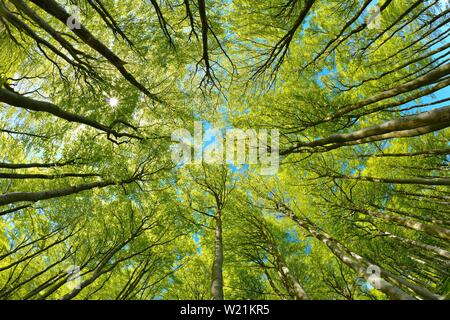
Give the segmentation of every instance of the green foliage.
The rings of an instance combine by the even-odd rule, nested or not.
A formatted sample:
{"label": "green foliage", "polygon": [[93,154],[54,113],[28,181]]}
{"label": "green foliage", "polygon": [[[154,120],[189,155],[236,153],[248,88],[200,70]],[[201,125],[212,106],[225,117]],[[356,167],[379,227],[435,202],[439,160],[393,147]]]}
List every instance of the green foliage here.
{"label": "green foliage", "polygon": [[[367,1],[240,0],[186,1],[48,1],[50,7],[79,6],[84,33],[69,29],[62,19],[36,1],[0,0],[0,299],[214,299],[212,286],[220,271],[225,299],[392,299],[397,298],[448,299],[450,246],[449,137],[450,115],[448,104],[448,10],[438,1],[379,1],[380,27],[369,26]],[[277,174],[267,177],[258,175],[259,164],[238,170],[228,164],[195,163],[177,167],[171,160],[173,131],[182,128],[192,131],[196,120],[216,127],[250,129],[279,129],[281,165]],[[365,270],[374,264],[382,269],[383,287],[375,287]],[[67,271],[75,265],[82,278],[75,278]]]}

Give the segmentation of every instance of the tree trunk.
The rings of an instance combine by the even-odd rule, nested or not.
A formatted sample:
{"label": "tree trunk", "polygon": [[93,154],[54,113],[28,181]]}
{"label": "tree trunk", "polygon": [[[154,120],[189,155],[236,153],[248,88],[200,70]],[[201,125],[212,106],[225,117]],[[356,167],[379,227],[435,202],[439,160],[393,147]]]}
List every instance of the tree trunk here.
{"label": "tree trunk", "polygon": [[394,223],[394,224],[418,231],[421,231],[433,236],[446,240],[450,240],[450,230],[442,227],[430,224],[421,223],[421,222],[408,219],[401,217],[395,216],[380,212],[358,208],[353,207],[348,209],[352,210],[371,216],[390,222]]}
{"label": "tree trunk", "polygon": [[64,173],[48,175],[46,174],[33,174],[11,173],[6,173],[0,172],[0,179],[45,179],[49,180],[61,178],[74,177],[84,178],[91,177],[100,177],[100,175],[96,174],[71,173]]}
{"label": "tree trunk", "polygon": [[[366,279],[370,276],[367,271],[371,263],[366,260],[355,253],[352,252],[330,236],[313,225],[311,221],[301,220],[289,209],[284,206],[280,211],[295,222],[298,226],[307,231],[316,238],[325,244],[335,256],[352,269],[360,276]],[[390,298],[400,300],[413,300],[414,298],[396,286],[387,281],[382,277],[380,276],[377,287],[377,289],[389,296]]]}
{"label": "tree trunk", "polygon": [[446,177],[437,177],[423,178],[419,177],[407,178],[383,178],[364,176],[357,176],[335,175],[330,175],[330,177],[337,179],[341,179],[356,180],[372,182],[380,183],[397,184],[407,184],[430,185],[450,185],[450,178]]}
{"label": "tree trunk", "polygon": [[342,134],[335,134],[328,137],[309,142],[302,142],[296,143],[294,147],[285,151],[284,154],[288,154],[292,152],[298,152],[298,148],[310,148],[321,147],[329,145],[327,149],[331,150],[342,146],[360,144],[393,138],[410,137],[425,134],[431,132],[450,126],[450,106],[435,109],[415,115],[407,116],[397,119],[385,122],[379,125],[372,126],[358,130],[354,132]]}
{"label": "tree trunk", "polygon": [[417,241],[411,239],[405,238],[386,232],[384,232],[384,235],[397,240],[406,244],[407,245],[412,245],[425,250],[432,252],[445,258],[448,259],[448,264],[450,267],[450,252],[446,250],[436,246],[427,244]]}
{"label": "tree trunk", "polygon": [[96,188],[100,188],[115,184],[114,182],[110,181],[102,181],[100,182],[96,182],[84,184],[77,185],[62,189],[51,190],[47,191],[35,192],[16,192],[0,195],[0,206],[1,206],[17,202],[26,201],[35,202],[48,199],[65,196],[78,193],[82,191],[89,190]]}
{"label": "tree trunk", "polygon": [[292,296],[297,300],[308,300],[308,297],[306,293],[303,288],[297,280],[291,273],[287,266],[283,265],[282,265],[280,271],[287,284],[288,290],[291,295]]}
{"label": "tree trunk", "polygon": [[222,229],[222,225],[221,212],[218,213],[215,219],[216,221],[215,244],[215,250],[212,271],[211,300],[224,300],[223,289],[223,250]]}

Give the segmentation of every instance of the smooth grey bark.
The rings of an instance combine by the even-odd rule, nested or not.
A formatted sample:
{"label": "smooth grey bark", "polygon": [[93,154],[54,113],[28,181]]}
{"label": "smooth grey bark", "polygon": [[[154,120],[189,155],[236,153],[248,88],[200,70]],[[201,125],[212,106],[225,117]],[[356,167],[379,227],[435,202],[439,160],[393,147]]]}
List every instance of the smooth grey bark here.
{"label": "smooth grey bark", "polygon": [[[286,290],[291,298],[297,300],[309,300],[308,295],[296,277],[290,270],[288,265],[284,257],[277,246],[277,239],[266,223],[264,218],[258,212],[257,214],[245,213],[245,220],[251,224],[249,229],[247,226],[243,227],[242,233],[245,233],[248,240],[244,241],[244,246],[248,245],[249,257],[260,266],[267,276],[269,283],[274,290],[276,294],[283,298],[287,295],[281,293],[270,276],[270,270],[274,268],[277,272],[283,286]],[[266,256],[268,253],[271,257],[266,263],[260,256]],[[263,249],[263,253],[257,253]]]}
{"label": "smooth grey bark", "polygon": [[[360,276],[363,278],[368,279],[369,274],[367,272],[368,267],[373,264],[355,253],[351,251],[316,226],[310,221],[305,219],[301,219],[297,216],[290,209],[283,205],[277,208],[301,228],[307,231],[316,238],[325,244],[335,256],[352,269]],[[396,286],[384,279],[381,272],[381,276],[379,280],[379,285],[377,289],[383,292],[393,299],[404,300],[414,300],[414,298]]]}
{"label": "smooth grey bark", "polygon": [[437,177],[423,178],[419,177],[409,178],[382,178],[366,176],[357,176],[335,175],[331,175],[330,177],[338,179],[358,180],[363,181],[379,183],[407,184],[430,185],[450,185],[450,178],[444,177]]}
{"label": "smooth grey bark", "polygon": [[222,225],[222,221],[221,212],[218,212],[215,218],[216,227],[215,228],[215,248],[212,269],[211,297],[212,300],[224,300],[223,287],[223,242]]}
{"label": "smooth grey bark", "polygon": [[285,263],[281,263],[280,266],[280,270],[279,270],[287,285],[289,293],[296,299],[294,300],[307,300],[309,299],[305,291],[296,278],[294,277]]}
{"label": "smooth grey bark", "polygon": [[435,254],[439,255],[449,260],[448,264],[449,264],[450,267],[450,252],[446,250],[439,247],[427,244],[410,239],[409,239],[392,234],[393,233],[384,232],[384,236],[385,235],[391,238],[395,239],[408,245],[412,245],[417,247],[434,253]]}
{"label": "smooth grey bark", "polygon": [[450,240],[450,230],[436,225],[431,224],[427,224],[402,217],[387,214],[382,212],[365,209],[361,208],[352,207],[347,209],[352,210],[390,222],[413,230],[420,231],[424,232],[430,235],[446,240]]}
{"label": "smooth grey bark", "polygon": [[32,205],[21,205],[23,206],[19,206],[9,209],[5,210],[0,212],[0,216],[6,215],[10,213],[11,213],[28,208],[32,207],[30,206]]}
{"label": "smooth grey bark", "polygon": [[358,157],[366,158],[375,157],[408,157],[423,156],[444,155],[450,154],[450,148],[443,148],[445,149],[441,149],[427,150],[414,152],[404,153],[391,153],[371,154],[367,154],[359,155]]}
{"label": "smooth grey bark", "polygon": [[351,133],[339,134],[334,134],[328,137],[309,142],[301,142],[295,143],[293,147],[283,152],[282,154],[288,154],[294,152],[298,152],[298,148],[312,148],[326,146],[331,144],[330,149],[334,149],[341,146],[359,144],[393,138],[409,137],[424,134],[450,126],[450,106],[446,106],[421,113],[417,115],[406,116],[377,125],[361,129]]}
{"label": "smooth grey bark", "polygon": [[46,191],[36,192],[16,192],[0,195],[0,206],[22,201],[33,202],[37,202],[37,201],[60,197],[78,193],[83,191],[98,188],[102,188],[107,186],[123,184],[127,184],[132,182],[137,179],[129,179],[122,181],[113,181],[109,180],[76,185],[61,189],[55,189]]}
{"label": "smooth grey bark", "polygon": [[332,118],[335,119],[343,115],[353,111],[383,100],[394,97],[407,92],[412,91],[424,86],[432,83],[449,74],[450,72],[450,63],[448,63],[426,74],[408,82],[391,89],[385,91],[377,94],[367,99],[350,106],[342,108],[333,115]]}
{"label": "smooth grey bark", "polygon": [[[308,123],[306,127],[298,129],[301,131],[324,123],[338,119],[355,111],[360,110],[368,106],[384,100],[398,96],[405,93],[411,92],[426,86],[433,84],[450,73],[450,62],[431,71],[424,75],[388,90],[381,92],[354,104],[342,107],[332,114],[322,119]],[[367,112],[366,114],[396,106],[401,105],[419,97],[431,94],[431,93],[446,87],[450,83],[449,79],[445,79],[433,87],[424,89],[415,94],[411,97],[409,97],[399,102],[391,102],[386,105],[383,105]]]}

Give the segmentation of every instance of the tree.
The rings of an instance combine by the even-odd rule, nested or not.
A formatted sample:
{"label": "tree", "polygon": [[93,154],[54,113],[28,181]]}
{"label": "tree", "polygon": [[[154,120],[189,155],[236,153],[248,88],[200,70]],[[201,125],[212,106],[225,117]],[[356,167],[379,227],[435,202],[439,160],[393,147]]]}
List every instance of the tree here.
{"label": "tree", "polygon": [[[450,227],[449,190],[450,77],[449,8],[439,0],[356,0],[316,1],[282,0],[260,1],[245,0],[111,1],[102,0],[48,1],[0,0],[0,243],[0,299],[447,299],[449,290]],[[194,163],[174,164],[172,134],[180,129],[194,129],[196,120],[205,128],[280,131],[279,150],[259,144],[258,151],[280,152],[280,168],[273,176],[260,176],[261,163],[238,164],[232,161],[217,163],[195,157]],[[216,142],[206,137],[182,142],[204,153]],[[380,270],[376,283],[370,270]]]}

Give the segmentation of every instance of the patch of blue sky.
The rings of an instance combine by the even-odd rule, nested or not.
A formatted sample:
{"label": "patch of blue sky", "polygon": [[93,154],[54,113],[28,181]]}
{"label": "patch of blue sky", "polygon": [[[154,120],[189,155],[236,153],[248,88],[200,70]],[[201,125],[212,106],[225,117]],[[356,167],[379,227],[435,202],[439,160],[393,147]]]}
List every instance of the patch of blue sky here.
{"label": "patch of blue sky", "polygon": [[166,179],[161,179],[160,181],[160,185],[163,186],[169,185],[172,186],[176,186],[177,184],[177,180],[174,178],[168,178]]}
{"label": "patch of blue sky", "polygon": [[289,205],[294,201],[294,197],[290,196],[289,192],[285,191],[284,194],[283,198],[285,203],[288,205]]}
{"label": "patch of blue sky", "polygon": [[18,228],[14,227],[16,226],[14,222],[12,221],[11,220],[8,224],[8,228],[6,225],[4,228],[5,233],[8,243],[9,247],[11,248],[15,247],[17,242],[15,239],[15,233],[19,232],[18,231]]}
{"label": "patch of blue sky", "polygon": [[213,148],[217,146],[220,142],[218,139],[218,138],[214,132],[212,131],[206,131],[203,138],[203,142],[202,149],[204,153],[208,148]]}
{"label": "patch of blue sky", "polygon": [[252,194],[250,190],[248,190],[246,191],[247,197],[248,198],[251,205],[252,207],[254,204],[254,200]]}
{"label": "patch of blue sky", "polygon": [[[101,200],[107,203],[111,203],[116,200],[117,200],[117,195],[116,195],[112,193],[112,194],[107,195],[109,196],[103,195],[101,196]],[[131,200],[132,200],[132,198],[128,198]]]}
{"label": "patch of blue sky", "polygon": [[131,270],[135,267],[133,261],[128,261],[124,264],[124,268],[127,270]]}
{"label": "patch of blue sky", "polygon": [[[421,103],[426,104],[431,102],[436,101],[442,100],[450,97],[450,87],[448,86],[432,94],[422,98],[420,100]],[[437,105],[427,106],[416,109],[405,111],[404,114],[415,114],[418,110],[421,112],[430,110],[436,108],[439,104]],[[450,42],[450,38],[448,35],[446,38],[430,47],[429,51],[430,50],[434,50]],[[442,53],[438,53],[433,56],[434,59],[437,59],[436,63],[444,63],[444,62],[448,63],[447,57],[438,57]],[[448,31],[450,27],[449,25],[445,25],[439,30],[443,33]],[[414,101],[410,103],[403,105],[406,106],[410,106],[414,105]],[[441,5],[443,9],[446,6]],[[447,4],[448,7],[448,1]]]}
{"label": "patch of blue sky", "polygon": [[270,211],[266,210],[261,212],[264,217],[273,217],[277,220],[280,220],[284,218],[285,216],[285,215],[279,212],[274,211]]}
{"label": "patch of blue sky", "polygon": [[281,220],[285,217],[284,214],[278,213],[274,213],[274,216],[276,220]]}
{"label": "patch of blue sky", "polygon": [[200,235],[198,233],[194,233],[192,237],[195,243],[200,243]]}
{"label": "patch of blue sky", "polygon": [[329,74],[330,72],[328,68],[324,68],[315,75],[315,79],[317,84],[323,89],[326,87],[324,83],[322,82],[321,77]]}
{"label": "patch of blue sky", "polygon": [[[236,165],[235,166],[233,162],[229,162],[228,165],[232,173],[241,174],[242,174],[246,175],[249,168],[249,164]],[[235,181],[239,181],[240,179],[240,177],[238,175],[231,178]]]}
{"label": "patch of blue sky", "polygon": [[331,187],[331,189],[333,192],[337,192],[338,191],[338,187],[334,185],[334,186]]}
{"label": "patch of blue sky", "polygon": [[362,287],[365,292],[369,292],[371,290],[375,288],[370,284],[370,283],[363,279],[359,277],[356,278],[356,283],[360,286]]}
{"label": "patch of blue sky", "polygon": [[[222,138],[222,146],[225,147],[224,141],[226,134],[226,130],[235,128],[230,123],[228,114],[229,110],[226,106],[220,106],[218,109],[221,115],[221,120],[224,125],[220,128],[215,128],[212,123],[206,120],[202,119],[200,115],[195,115],[196,119],[202,122],[202,131],[203,135],[202,148],[203,153],[209,149],[207,148],[212,148],[216,147],[218,143],[220,143],[216,134],[220,134]],[[233,162],[228,162],[228,165],[232,173],[241,174],[246,174],[249,169],[250,168],[248,164],[237,165]],[[237,116],[243,114],[238,111],[234,111],[233,115]],[[247,114],[250,113],[250,108],[248,108],[243,112]],[[239,179],[238,177],[234,179]]]}
{"label": "patch of blue sky", "polygon": [[340,170],[343,175],[347,170],[349,166],[348,161],[342,161],[342,164]]}
{"label": "patch of blue sky", "polygon": [[165,295],[168,291],[168,289],[165,288],[161,289],[160,293],[151,299],[154,300],[164,300],[164,293]]}
{"label": "patch of blue sky", "polygon": [[311,253],[312,249],[312,245],[311,240],[312,239],[308,238],[306,240],[307,243],[303,251],[306,256],[307,256]]}
{"label": "patch of blue sky", "polygon": [[196,223],[201,223],[203,215],[202,214],[195,211],[192,211],[192,215],[193,219]]}
{"label": "patch of blue sky", "polygon": [[201,234],[195,231],[192,237],[193,240],[196,245],[196,248],[197,254],[202,255]]}
{"label": "patch of blue sky", "polygon": [[273,199],[275,194],[279,191],[277,190],[279,189],[275,188],[273,190],[268,192],[268,197],[269,199]]}
{"label": "patch of blue sky", "polygon": [[[139,206],[142,207],[142,205],[141,201],[132,194],[127,194],[127,196],[126,197],[134,203]],[[103,196],[102,198],[104,198]]]}
{"label": "patch of blue sky", "polygon": [[300,243],[303,241],[299,238],[297,230],[293,228],[289,228],[285,233],[285,237],[288,242],[295,243]]}
{"label": "patch of blue sky", "polygon": [[354,167],[350,168],[350,174],[354,175],[355,174],[363,172],[366,167],[365,164],[361,163],[359,164]]}

